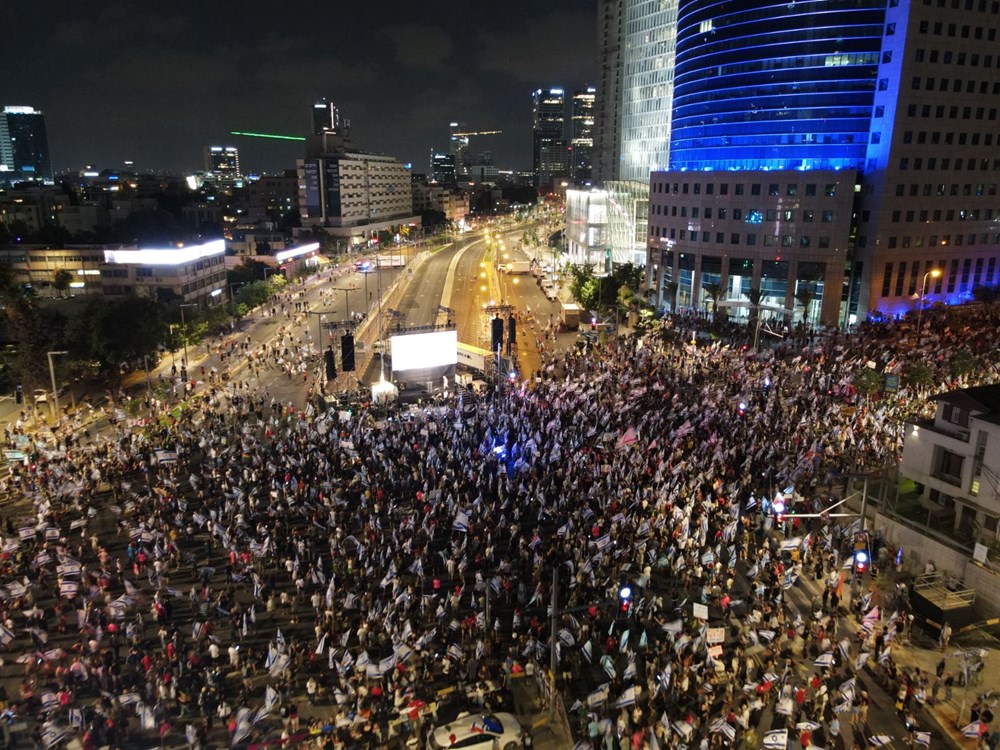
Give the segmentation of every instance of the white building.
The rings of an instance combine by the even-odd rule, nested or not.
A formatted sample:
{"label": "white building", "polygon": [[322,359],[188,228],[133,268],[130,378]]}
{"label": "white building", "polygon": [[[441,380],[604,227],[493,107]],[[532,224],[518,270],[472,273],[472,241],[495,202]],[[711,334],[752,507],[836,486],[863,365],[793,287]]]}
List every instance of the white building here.
{"label": "white building", "polygon": [[226,285],[225,252],[225,240],[216,240],[200,245],[156,249],[105,250],[100,272],[103,293],[107,296],[121,296],[133,294],[168,302],[176,300],[184,302],[213,304],[221,300]]}
{"label": "white building", "polygon": [[941,523],[950,525],[954,532],[980,540],[996,540],[1000,526],[1000,384],[958,390],[936,396],[937,408],[933,421],[907,422],[902,461],[899,470],[901,478],[914,480],[922,489],[921,502]]}
{"label": "white building", "polygon": [[419,225],[419,217],[413,216],[410,172],[392,156],[356,151],[344,137],[334,132],[310,138],[308,157],[297,161],[299,185],[299,207],[303,230],[313,227],[322,228],[331,236],[350,238],[356,243],[369,239],[380,231],[394,231],[401,225]]}
{"label": "white building", "polygon": [[[607,192],[600,190],[577,190],[571,189],[566,191],[566,234],[568,259],[571,264],[592,264],[597,271],[604,271],[605,253],[607,246],[606,230],[607,218]],[[619,263],[629,259],[619,259]]]}

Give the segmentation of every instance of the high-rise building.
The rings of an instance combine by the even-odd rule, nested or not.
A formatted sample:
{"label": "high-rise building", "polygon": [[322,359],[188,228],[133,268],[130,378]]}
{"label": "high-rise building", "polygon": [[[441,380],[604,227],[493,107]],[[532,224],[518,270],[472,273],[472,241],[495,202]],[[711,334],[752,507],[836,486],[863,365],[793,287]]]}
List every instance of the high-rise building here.
{"label": "high-rise building", "polygon": [[592,178],[593,168],[594,134],[596,89],[592,86],[588,86],[582,89],[575,90],[572,97],[571,130],[571,175],[574,181],[581,184],[590,182]]}
{"label": "high-rise building", "polygon": [[232,185],[241,175],[238,148],[231,146],[205,146],[203,153],[205,171],[212,174],[220,183]]}
{"label": "high-rise building", "polygon": [[312,116],[312,135],[321,135],[328,132],[332,133],[347,134],[350,128],[350,122],[342,116],[338,108],[325,97],[313,103]]}
{"label": "high-rise building", "polygon": [[724,13],[712,2],[681,0],[678,15],[669,168],[681,170],[722,169],[858,169],[864,167],[879,58],[884,39],[885,0],[828,1],[761,8],[758,2],[739,2],[727,5]]}
{"label": "high-rise building", "polygon": [[43,112],[28,106],[5,106],[0,117],[0,183],[9,185],[19,182],[36,182],[53,183],[53,175]]}
{"label": "high-rise building", "polygon": [[568,175],[568,153],[565,132],[565,94],[562,88],[536,89],[533,95],[533,168],[537,187],[552,187],[554,178]]}
{"label": "high-rise building", "polygon": [[765,6],[746,0],[720,6],[708,0],[680,0],[677,27],[676,70],[669,170],[651,176],[647,278],[662,303],[706,310],[716,303],[737,315],[747,315],[752,293],[760,292],[765,309],[788,322],[850,324],[873,312],[897,314],[925,303],[967,301],[976,286],[997,284],[1000,247],[995,203],[1000,175],[997,117],[1000,106],[1000,56],[996,51],[999,3],[994,0],[912,0],[895,4],[863,0]]}
{"label": "high-rise building", "polygon": [[677,0],[602,0],[599,12],[599,33],[601,78],[597,122],[597,179],[604,182],[614,180],[648,182],[650,172],[664,168],[668,165],[677,9]]}
{"label": "high-rise building", "polygon": [[443,153],[432,151],[431,158],[431,173],[433,182],[446,186],[454,186],[456,183],[456,167],[454,155],[449,153]]}
{"label": "high-rise building", "polygon": [[451,122],[449,126],[450,135],[449,140],[450,146],[449,153],[453,157],[456,176],[460,180],[468,180],[471,164],[471,155],[469,151],[469,144],[468,125],[463,122]]}
{"label": "high-rise building", "polygon": [[400,225],[419,225],[419,217],[413,216],[410,172],[392,156],[361,151],[352,144],[343,127],[340,131],[328,129],[307,139],[305,158],[297,161],[300,218],[303,230],[321,228],[331,235],[358,242],[369,239],[381,231],[397,231]]}
{"label": "high-rise building", "polygon": [[[652,171],[664,168],[668,164],[677,0],[601,0],[598,15],[598,40],[600,59],[600,79],[597,87],[602,94],[597,98],[594,139],[594,179],[607,193],[607,219],[604,231],[608,253],[614,263],[644,262],[647,231],[649,176]],[[577,223],[586,221],[586,217],[567,217]]]}

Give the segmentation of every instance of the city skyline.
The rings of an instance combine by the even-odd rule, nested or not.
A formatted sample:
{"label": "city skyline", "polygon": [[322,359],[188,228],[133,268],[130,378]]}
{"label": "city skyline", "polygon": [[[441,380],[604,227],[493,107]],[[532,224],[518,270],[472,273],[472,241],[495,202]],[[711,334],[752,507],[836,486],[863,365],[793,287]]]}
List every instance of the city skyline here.
{"label": "city skyline", "polygon": [[7,106],[30,105],[45,112],[54,171],[63,172],[85,167],[120,168],[129,159],[139,171],[193,171],[201,168],[203,148],[211,144],[237,145],[245,172],[288,169],[301,154],[301,143],[236,138],[230,130],[308,135],[313,102],[325,96],[351,120],[355,141],[364,149],[391,154],[422,172],[430,149],[447,149],[449,123],[459,118],[478,128],[505,131],[489,145],[498,162],[518,170],[531,167],[531,93],[540,86],[578,87],[595,78],[596,7],[556,0],[543,8],[517,0],[498,9],[445,2],[430,19],[419,7],[395,2],[338,8],[330,23],[316,23],[314,6],[295,0],[275,16],[267,6],[225,3],[207,6],[184,2],[170,6],[110,3],[96,15],[70,4],[36,7],[17,0],[0,6],[0,22],[20,30],[9,43],[5,75],[0,82],[0,102]]}

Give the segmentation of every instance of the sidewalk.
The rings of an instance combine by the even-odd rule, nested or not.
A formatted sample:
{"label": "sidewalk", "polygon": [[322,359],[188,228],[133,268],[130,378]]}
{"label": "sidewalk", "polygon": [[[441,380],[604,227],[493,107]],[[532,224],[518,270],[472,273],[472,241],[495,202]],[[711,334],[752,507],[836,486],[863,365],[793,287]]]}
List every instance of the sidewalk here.
{"label": "sidewalk", "polygon": [[523,728],[530,731],[533,742],[532,746],[538,750],[566,750],[573,746],[573,740],[568,728],[558,714],[552,717],[534,677],[523,676],[519,679],[511,679],[510,690],[514,700],[514,711]]}

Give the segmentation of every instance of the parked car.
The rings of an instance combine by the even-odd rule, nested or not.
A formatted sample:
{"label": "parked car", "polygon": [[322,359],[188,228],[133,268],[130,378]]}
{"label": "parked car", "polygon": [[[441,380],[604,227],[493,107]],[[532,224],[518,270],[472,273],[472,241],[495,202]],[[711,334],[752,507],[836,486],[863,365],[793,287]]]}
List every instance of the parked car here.
{"label": "parked car", "polygon": [[447,750],[451,748],[473,748],[477,750],[518,750],[521,746],[521,727],[516,717],[508,713],[496,713],[485,715],[461,715],[454,721],[434,729],[429,738],[428,750]]}

